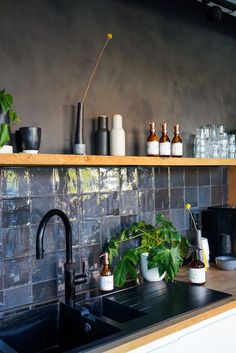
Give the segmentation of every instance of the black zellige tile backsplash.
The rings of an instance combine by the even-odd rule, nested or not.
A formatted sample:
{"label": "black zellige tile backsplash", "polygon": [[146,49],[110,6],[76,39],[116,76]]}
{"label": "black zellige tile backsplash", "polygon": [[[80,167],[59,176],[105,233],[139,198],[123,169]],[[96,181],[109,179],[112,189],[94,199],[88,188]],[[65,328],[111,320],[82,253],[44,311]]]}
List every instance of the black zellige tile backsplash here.
{"label": "black zellige tile backsplash", "polygon": [[214,205],[227,203],[227,169],[220,167],[184,168],[174,167],[170,168],[164,167],[140,167],[102,168],[90,167],[56,168],[52,167],[42,168],[1,168],[0,173],[0,309],[10,308],[40,300],[55,297],[64,292],[65,237],[63,225],[58,217],[53,217],[48,224],[44,240],[45,255],[44,260],[35,260],[35,244],[36,234],[39,222],[47,211],[55,207],[64,211],[71,221],[73,240],[73,258],[76,262],[76,270],[81,272],[83,260],[90,275],[89,283],[78,288],[79,290],[98,286],[98,271],[101,265],[99,257],[103,250],[106,243],[112,236],[116,236],[122,229],[137,221],[142,220],[154,225],[156,214],[161,211],[183,234],[189,235],[189,217],[184,208],[185,203],[191,203],[194,210]]}

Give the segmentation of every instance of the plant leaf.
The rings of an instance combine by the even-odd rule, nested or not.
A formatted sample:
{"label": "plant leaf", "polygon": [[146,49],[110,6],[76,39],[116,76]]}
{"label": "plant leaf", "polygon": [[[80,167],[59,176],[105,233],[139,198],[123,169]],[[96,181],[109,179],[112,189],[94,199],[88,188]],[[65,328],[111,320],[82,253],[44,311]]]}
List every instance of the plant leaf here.
{"label": "plant leaf", "polygon": [[117,265],[115,266],[114,271],[114,283],[116,287],[122,287],[126,281],[128,276],[129,276],[133,279],[137,278],[137,271],[136,267],[138,263],[139,259],[139,256],[135,248],[133,249],[128,249],[125,253],[123,257]]}
{"label": "plant leaf", "polygon": [[1,123],[3,124],[0,124],[0,148],[4,146],[9,140],[10,142],[10,138],[9,125],[5,123]]}
{"label": "plant leaf", "polygon": [[17,114],[15,111],[10,110],[9,113],[10,121],[13,123],[17,123],[21,121],[21,119]]}

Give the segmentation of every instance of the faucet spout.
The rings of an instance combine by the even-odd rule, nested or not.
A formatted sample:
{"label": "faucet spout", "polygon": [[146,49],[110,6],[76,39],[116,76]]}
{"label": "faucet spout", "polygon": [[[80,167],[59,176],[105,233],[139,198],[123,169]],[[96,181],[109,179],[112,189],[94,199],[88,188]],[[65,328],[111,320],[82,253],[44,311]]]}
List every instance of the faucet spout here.
{"label": "faucet spout", "polygon": [[45,229],[47,224],[51,217],[55,216],[59,216],[61,219],[63,223],[65,228],[66,244],[66,263],[71,264],[72,264],[72,235],[71,226],[68,218],[66,214],[62,211],[58,209],[52,209],[45,214],[40,223],[38,229],[36,237],[36,258],[39,259],[43,259],[44,250],[43,247],[43,242]]}
{"label": "faucet spout", "polygon": [[72,234],[70,222],[68,218],[64,212],[58,209],[52,209],[45,214],[40,223],[38,229],[36,239],[36,259],[43,259],[44,250],[43,245],[44,234],[46,226],[51,217],[55,216],[59,216],[63,223],[65,228],[66,246],[66,262],[64,265],[65,289],[65,300],[66,304],[73,306],[75,298],[75,285],[78,284],[86,283],[87,277],[84,273],[79,275],[75,275],[75,264],[72,258]]}

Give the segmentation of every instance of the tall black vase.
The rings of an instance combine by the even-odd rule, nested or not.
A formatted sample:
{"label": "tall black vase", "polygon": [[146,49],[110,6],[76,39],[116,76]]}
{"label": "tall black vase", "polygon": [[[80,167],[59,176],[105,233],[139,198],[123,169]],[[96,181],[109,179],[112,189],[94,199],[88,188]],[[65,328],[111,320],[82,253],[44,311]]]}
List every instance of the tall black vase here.
{"label": "tall black vase", "polygon": [[76,128],[75,135],[74,150],[74,154],[78,154],[83,155],[85,154],[85,149],[86,145],[84,143],[84,102],[79,102],[77,108],[77,113]]}

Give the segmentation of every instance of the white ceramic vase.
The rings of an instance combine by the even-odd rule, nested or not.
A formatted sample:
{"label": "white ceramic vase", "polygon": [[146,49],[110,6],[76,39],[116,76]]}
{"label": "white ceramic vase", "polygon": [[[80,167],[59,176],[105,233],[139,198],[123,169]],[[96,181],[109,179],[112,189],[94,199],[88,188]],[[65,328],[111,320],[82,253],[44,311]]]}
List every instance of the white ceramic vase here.
{"label": "white ceramic vase", "polygon": [[156,268],[148,269],[148,263],[147,259],[148,257],[148,253],[146,252],[147,253],[143,253],[139,256],[141,256],[141,271],[143,276],[145,280],[153,282],[157,281],[161,281],[165,276],[165,273],[163,273],[160,277],[159,272],[157,266]]}
{"label": "white ceramic vase", "polygon": [[1,149],[0,147],[0,152],[1,154],[6,153],[13,153],[13,147],[9,145],[4,145]]}

